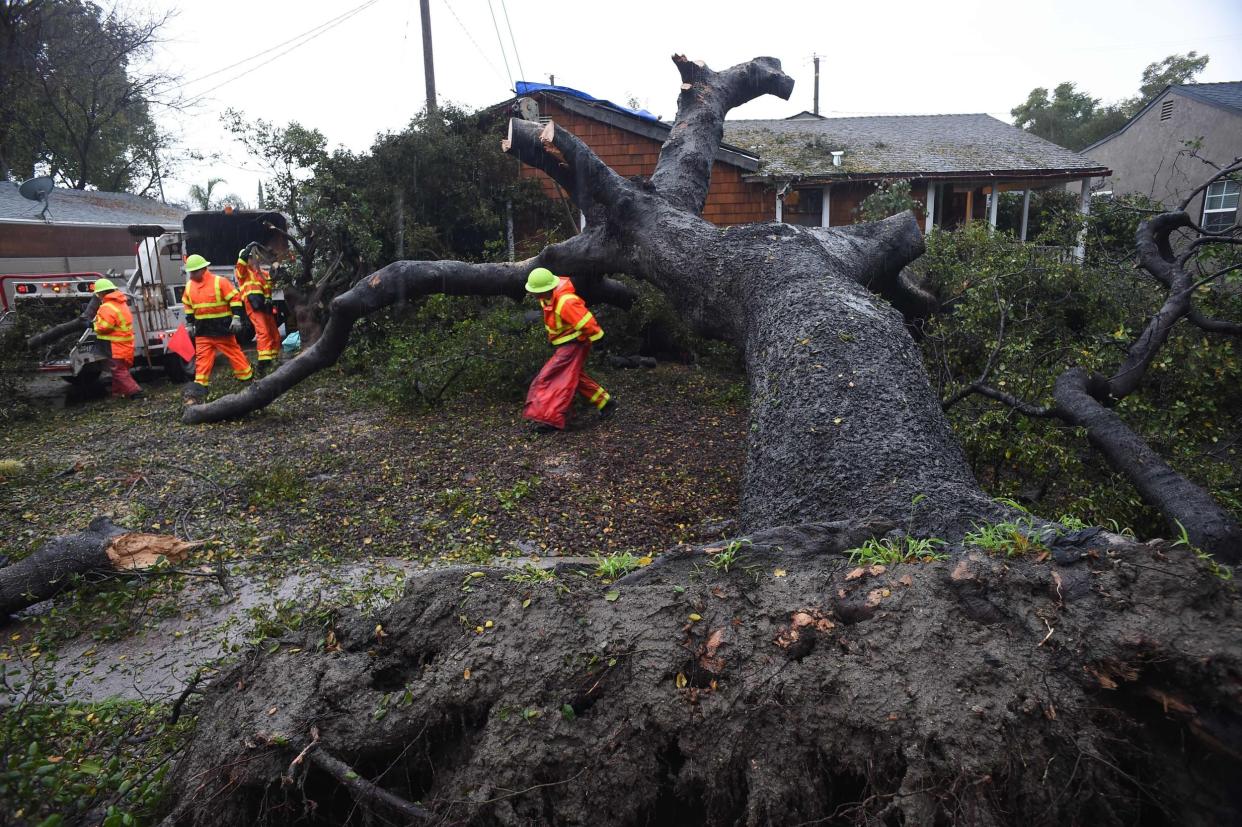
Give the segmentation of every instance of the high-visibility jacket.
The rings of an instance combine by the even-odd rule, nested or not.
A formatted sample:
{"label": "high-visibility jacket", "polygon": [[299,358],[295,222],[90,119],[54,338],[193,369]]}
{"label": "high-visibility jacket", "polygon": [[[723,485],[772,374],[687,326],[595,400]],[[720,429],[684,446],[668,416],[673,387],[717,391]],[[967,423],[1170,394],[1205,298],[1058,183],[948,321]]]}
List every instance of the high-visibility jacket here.
{"label": "high-visibility jacket", "polygon": [[245,259],[239,257],[235,267],[241,298],[244,304],[260,312],[271,309],[273,291],[270,274],[259,267],[251,264]]}
{"label": "high-visibility jacket", "polygon": [[102,297],[100,306],[93,321],[93,326],[97,339],[108,342],[110,346],[112,358],[121,361],[132,360],[134,352],[133,316],[124,294],[118,290],[113,290]]}
{"label": "high-visibility jacket", "polygon": [[582,300],[574,291],[574,286],[571,280],[561,276],[549,299],[540,299],[543,312],[545,328],[550,342],[555,346],[576,340],[595,342],[604,336],[604,332]]}
{"label": "high-visibility jacket", "polygon": [[229,335],[229,324],[233,315],[241,315],[242,305],[239,291],[230,281],[208,271],[198,283],[190,279],[185,286],[182,301],[187,320],[196,323],[198,335],[213,336]]}

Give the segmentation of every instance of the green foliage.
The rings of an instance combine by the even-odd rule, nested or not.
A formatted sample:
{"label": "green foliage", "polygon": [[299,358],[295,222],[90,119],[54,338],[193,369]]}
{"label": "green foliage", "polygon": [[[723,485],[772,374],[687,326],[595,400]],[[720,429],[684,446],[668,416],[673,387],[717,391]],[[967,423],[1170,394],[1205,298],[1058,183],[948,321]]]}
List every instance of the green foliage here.
{"label": "green foliage", "polygon": [[48,677],[50,669],[37,668],[20,678],[5,673],[0,663],[0,679],[18,700],[0,711],[0,798],[7,814],[21,824],[61,824],[100,823],[108,827],[151,823],[159,806],[171,758],[187,736],[189,720],[170,726],[166,706],[130,701],[112,700],[96,703],[65,702],[65,689]]}
{"label": "green foliage", "polygon": [[630,552],[623,552],[606,555],[594,555],[596,562],[595,576],[607,581],[613,581],[637,569],[643,565],[642,560]]}
{"label": "green foliage", "polygon": [[895,538],[868,539],[862,546],[845,551],[853,565],[890,565],[912,562],[931,562],[947,559],[947,555],[937,549],[947,545],[945,540],[938,538],[918,538],[905,535]]}
{"label": "green foliage", "polygon": [[529,479],[521,479],[515,482],[509,489],[498,491],[496,495],[500,501],[503,509],[507,512],[513,512],[521,501],[531,493],[540,483],[540,479],[536,476]]}
{"label": "green foliage", "polygon": [[541,568],[533,564],[527,563],[522,566],[520,570],[504,577],[506,581],[527,585],[552,582],[556,579],[556,575],[551,569]]}
{"label": "green foliage", "polygon": [[1011,558],[1022,556],[1028,553],[1048,550],[1030,516],[1014,520],[980,526],[975,524],[974,530],[966,534],[962,540],[963,546],[974,546],[992,554],[999,554]]}
{"label": "green foliage", "polygon": [[1210,574],[1224,581],[1233,580],[1233,572],[1231,568],[1217,562],[1212,555],[1190,541],[1187,529],[1180,521],[1176,521],[1179,529],[1179,537],[1172,545],[1176,547],[1185,547],[1195,555],[1198,560],[1204,563]]}
{"label": "green foliage", "polygon": [[353,344],[342,360],[342,368],[349,373],[360,373],[370,378],[365,390],[370,398],[396,408],[421,408],[435,405],[460,392],[484,391],[519,399],[527,384],[550,354],[541,323],[527,321],[521,308],[506,300],[436,295],[423,299],[416,308],[386,312],[359,322]]}
{"label": "green foliage", "polygon": [[1011,110],[1015,125],[1062,146],[1078,151],[1119,129],[1153,97],[1167,86],[1188,83],[1207,65],[1209,58],[1193,51],[1183,55],[1171,55],[1159,62],[1149,64],[1143,71],[1138,95],[1111,105],[1101,105],[1100,100],[1078,89],[1073,82],[1064,82],[1055,87],[1050,97],[1047,87],[1032,89],[1026,101]]}
{"label": "green foliage", "polygon": [[920,206],[911,193],[910,180],[898,179],[889,181],[883,181],[878,184],[875,190],[860,203],[856,211],[859,218],[863,221],[877,221],[908,210],[913,210]]}
{"label": "green foliage", "polygon": [[[1151,204],[1132,198],[1097,202],[1088,226],[1087,265],[1079,265],[1042,247],[1019,245],[1003,232],[991,233],[978,222],[952,232],[933,232],[927,239],[928,251],[918,265],[953,309],[927,323],[922,343],[927,367],[943,398],[979,377],[990,360],[989,384],[1035,404],[1049,404],[1055,377],[1072,364],[1109,375],[1165,296],[1162,286],[1132,266],[1134,229]],[[1147,536],[1159,536],[1164,523],[1124,478],[1112,472],[1079,431],[1052,420],[1026,417],[998,403],[974,395],[953,406],[948,413],[977,477],[990,493],[1034,504],[1041,513],[1076,514],[1093,525],[1124,524]],[[1236,514],[1242,514],[1236,411],[1242,410],[1242,364],[1236,339],[1210,335],[1182,322],[1156,358],[1138,391],[1116,405],[1117,413],[1178,469],[1203,486]],[[1232,274],[1197,290],[1195,304],[1208,316],[1242,319],[1242,279]],[[1038,242],[1060,244],[1078,235],[1070,215],[1049,222]],[[1199,263],[1204,272],[1212,272],[1223,260]]]}
{"label": "green foliage", "polygon": [[749,539],[732,540],[722,549],[714,553],[708,563],[708,567],[718,572],[728,573],[730,567],[737,563],[741,551],[752,544]]}
{"label": "green foliage", "polygon": [[37,170],[53,175],[61,185],[82,189],[92,185],[104,190],[145,193],[169,167],[158,156],[168,149],[169,138],[158,129],[150,111],[156,98],[167,103],[174,79],[151,70],[150,57],[167,17],[147,16],[118,6],[109,10],[85,0],[50,0],[42,3],[27,2],[5,3],[0,14],[0,140],[0,178],[26,178]]}

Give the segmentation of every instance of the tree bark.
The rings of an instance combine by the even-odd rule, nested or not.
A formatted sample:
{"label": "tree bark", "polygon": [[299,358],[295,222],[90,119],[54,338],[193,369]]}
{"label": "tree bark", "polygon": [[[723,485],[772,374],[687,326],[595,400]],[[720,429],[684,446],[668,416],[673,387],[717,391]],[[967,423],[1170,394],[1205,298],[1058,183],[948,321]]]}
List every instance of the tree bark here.
{"label": "tree bark", "polygon": [[79,583],[107,579],[125,572],[150,568],[160,556],[176,562],[198,543],[186,543],[169,536],[136,533],[115,525],[108,518],[100,517],[92,521],[86,531],[54,538],[29,556],[0,570],[0,618],[50,598]]}
{"label": "tree bark", "polygon": [[[980,491],[942,413],[901,315],[867,289],[901,291],[901,269],[923,250],[912,215],[852,228],[811,230],[780,224],[717,228],[700,217],[725,112],[761,93],[789,94],[792,83],[768,57],[721,72],[675,57],[683,82],[676,122],[651,182],[623,179],[557,125],[512,121],[504,150],[550,175],[588,215],[588,231],[519,265],[397,261],[337,297],[323,337],[311,350],[244,393],[186,411],[187,422],[213,421],[254,411],[337,358],[357,317],[408,297],[434,292],[519,296],[527,269],[544,265],[608,296],[611,271],[640,276],[665,292],[689,325],[744,350],[751,399],[741,538],[709,548],[679,550],[651,569],[611,585],[561,569],[554,584],[514,584],[501,570],[484,570],[463,589],[461,569],[412,579],[401,601],[380,614],[347,618],[333,631],[339,651],[320,652],[319,629],[242,663],[210,689],[199,726],[173,779],[169,824],[338,822],[376,801],[375,786],[447,823],[474,824],[915,824],[1210,823],[1236,819],[1239,727],[1237,596],[1184,550],[1140,546],[1093,529],[1050,541],[1048,553],[1004,559],[952,545],[952,558],[921,565],[857,567],[841,555],[901,525],[914,536],[959,541],[972,522],[989,522],[1006,513]],[[278,784],[312,724],[323,734],[318,744],[371,786],[342,784],[338,765],[292,791]]]}
{"label": "tree bark", "polygon": [[76,318],[51,327],[32,336],[27,339],[28,348],[36,348],[52,344],[71,334],[80,333],[85,330],[91,325],[100,306],[100,300],[98,296],[93,296],[82,313]]}

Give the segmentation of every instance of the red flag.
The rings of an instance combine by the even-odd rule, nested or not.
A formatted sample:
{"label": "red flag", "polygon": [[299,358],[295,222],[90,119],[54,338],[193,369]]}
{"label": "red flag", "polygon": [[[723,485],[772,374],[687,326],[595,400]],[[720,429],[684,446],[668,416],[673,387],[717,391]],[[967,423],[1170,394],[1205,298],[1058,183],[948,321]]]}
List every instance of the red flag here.
{"label": "red flag", "polygon": [[167,343],[167,350],[178,355],[184,360],[188,362],[195,356],[195,348],[193,343],[183,322],[177,329]]}

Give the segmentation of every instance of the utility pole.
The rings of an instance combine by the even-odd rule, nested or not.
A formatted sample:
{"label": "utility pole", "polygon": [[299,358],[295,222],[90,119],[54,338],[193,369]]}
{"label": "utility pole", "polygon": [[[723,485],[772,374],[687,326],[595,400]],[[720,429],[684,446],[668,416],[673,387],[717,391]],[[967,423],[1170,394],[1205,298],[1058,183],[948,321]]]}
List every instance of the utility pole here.
{"label": "utility pole", "polygon": [[424,65],[427,103],[427,113],[431,115],[437,112],[432,41],[429,0],[420,0]]}
{"label": "utility pole", "polygon": [[813,113],[819,116],[820,84],[820,56],[816,54],[813,55],[814,73],[814,92]]}
{"label": "utility pole", "polygon": [[550,73],[549,78],[549,85],[551,86],[555,86],[555,75]]}

